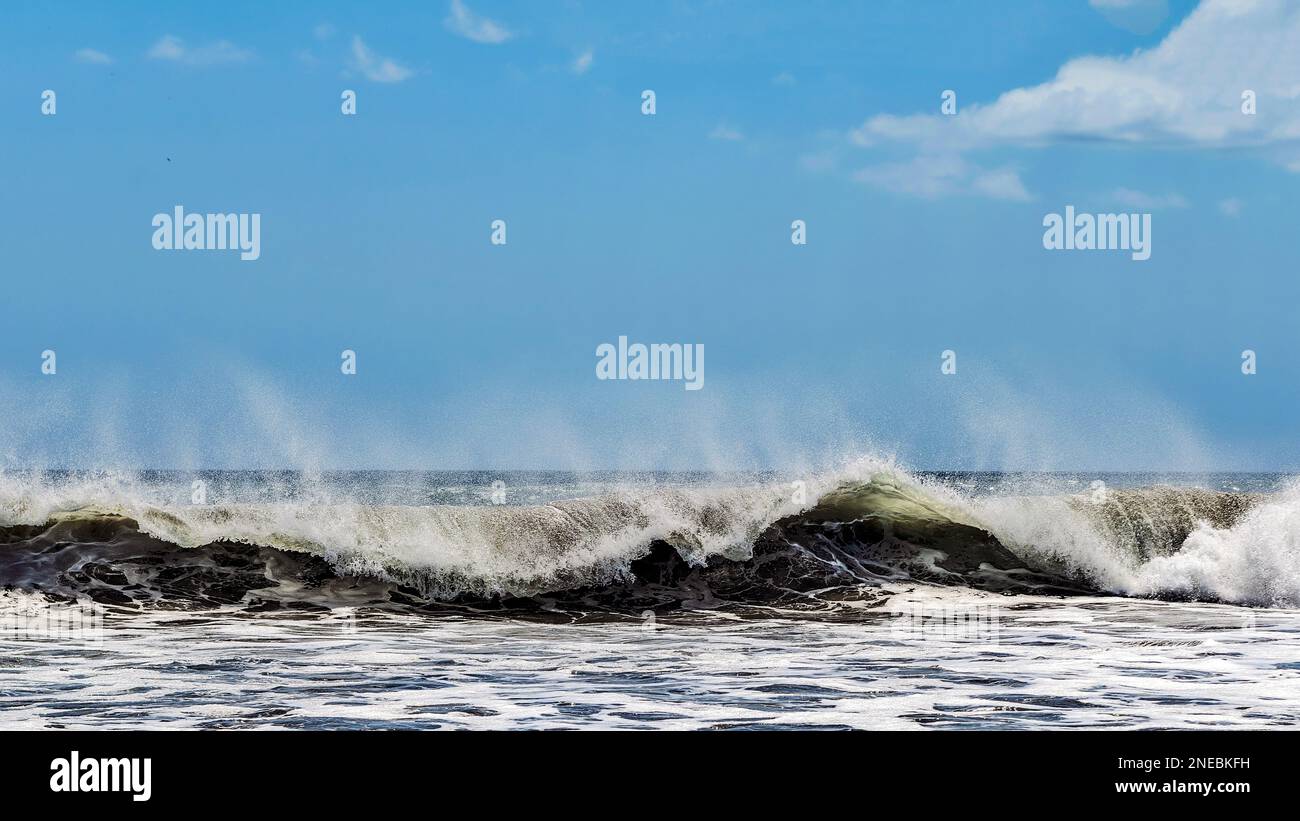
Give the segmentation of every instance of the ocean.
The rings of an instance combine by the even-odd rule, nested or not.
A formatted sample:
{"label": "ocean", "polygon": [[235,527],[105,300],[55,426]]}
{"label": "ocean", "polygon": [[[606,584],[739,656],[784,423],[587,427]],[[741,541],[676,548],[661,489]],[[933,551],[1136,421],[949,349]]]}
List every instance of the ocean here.
{"label": "ocean", "polygon": [[1300,482],[1281,474],[915,473],[886,460],[859,458],[827,470],[795,473],[349,472],[4,472],[0,484],[0,728],[524,728],[809,729],[1189,728],[1293,726],[1300,721]]}

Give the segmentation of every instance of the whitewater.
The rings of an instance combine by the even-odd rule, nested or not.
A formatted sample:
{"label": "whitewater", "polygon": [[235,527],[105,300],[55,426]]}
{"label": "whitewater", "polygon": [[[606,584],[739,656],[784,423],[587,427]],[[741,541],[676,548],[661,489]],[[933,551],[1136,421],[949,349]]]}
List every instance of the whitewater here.
{"label": "whitewater", "polygon": [[1288,726],[1300,716],[1300,486],[1287,474],[1212,475],[917,473],[882,459],[858,458],[825,470],[798,474],[712,474],[519,472],[0,472],[0,725],[25,727],[719,727]]}

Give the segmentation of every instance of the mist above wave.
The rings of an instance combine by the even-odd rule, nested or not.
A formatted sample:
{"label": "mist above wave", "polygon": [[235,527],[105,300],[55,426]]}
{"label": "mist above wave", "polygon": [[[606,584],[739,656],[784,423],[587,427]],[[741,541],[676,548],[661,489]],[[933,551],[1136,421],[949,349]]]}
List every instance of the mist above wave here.
{"label": "mist above wave", "polygon": [[[892,583],[954,584],[1001,592],[1100,592],[1124,595],[1206,599],[1264,606],[1300,606],[1300,494],[1293,486],[1268,495],[1166,486],[1077,493],[971,492],[964,481],[913,475],[884,460],[863,459],[795,482],[770,477],[727,483],[705,479],[673,484],[651,481],[592,484],[593,494],[526,505],[462,504],[375,504],[371,493],[253,473],[233,504],[186,504],[176,493],[132,476],[0,476],[0,521],[7,543],[0,551],[6,584],[74,591],[106,585],[92,575],[79,582],[80,565],[109,566],[99,574],[148,589],[154,578],[143,572],[132,582],[130,569],[158,564],[222,567],[213,547],[248,572],[301,593],[301,586],[275,569],[309,563],[309,578],[371,580],[409,600],[442,601],[562,596],[603,599],[613,610],[669,600],[707,607],[722,601],[864,602]],[[539,494],[544,498],[579,488],[562,482]],[[59,561],[40,559],[58,544]],[[237,558],[242,545],[259,555]]]}

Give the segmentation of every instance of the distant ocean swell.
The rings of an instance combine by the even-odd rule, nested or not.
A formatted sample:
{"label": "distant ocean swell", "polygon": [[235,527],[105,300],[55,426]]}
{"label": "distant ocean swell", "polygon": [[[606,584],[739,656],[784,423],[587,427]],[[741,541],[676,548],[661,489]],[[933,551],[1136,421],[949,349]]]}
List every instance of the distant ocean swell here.
{"label": "distant ocean swell", "polygon": [[788,482],[750,483],[732,487],[627,487],[541,505],[413,505],[301,499],[221,505],[161,504],[121,483],[110,487],[0,476],[0,585],[62,599],[87,598],[112,607],[299,609],[368,605],[468,614],[639,614],[645,610],[763,612],[849,615],[877,606],[902,584],[961,586],[1004,594],[1103,594],[1225,602],[1264,607],[1300,607],[1300,486],[1259,494],[1159,486],[1052,495],[973,495],[942,481],[916,477],[889,465],[861,463],[807,480],[796,494]]}

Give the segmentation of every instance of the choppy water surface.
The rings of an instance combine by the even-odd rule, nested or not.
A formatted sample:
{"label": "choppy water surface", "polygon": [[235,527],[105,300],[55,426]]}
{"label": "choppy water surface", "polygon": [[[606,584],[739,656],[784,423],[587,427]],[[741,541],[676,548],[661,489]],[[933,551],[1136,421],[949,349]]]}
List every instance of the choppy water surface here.
{"label": "choppy water surface", "polygon": [[92,641],[12,636],[0,643],[0,724],[8,728],[909,728],[1136,728],[1291,727],[1300,722],[1300,611],[1106,598],[1053,599],[923,591],[895,596],[878,617],[847,623],[785,618],[733,620],[714,616],[684,626],[669,621],[561,624],[399,614],[144,615],[110,619]]}

